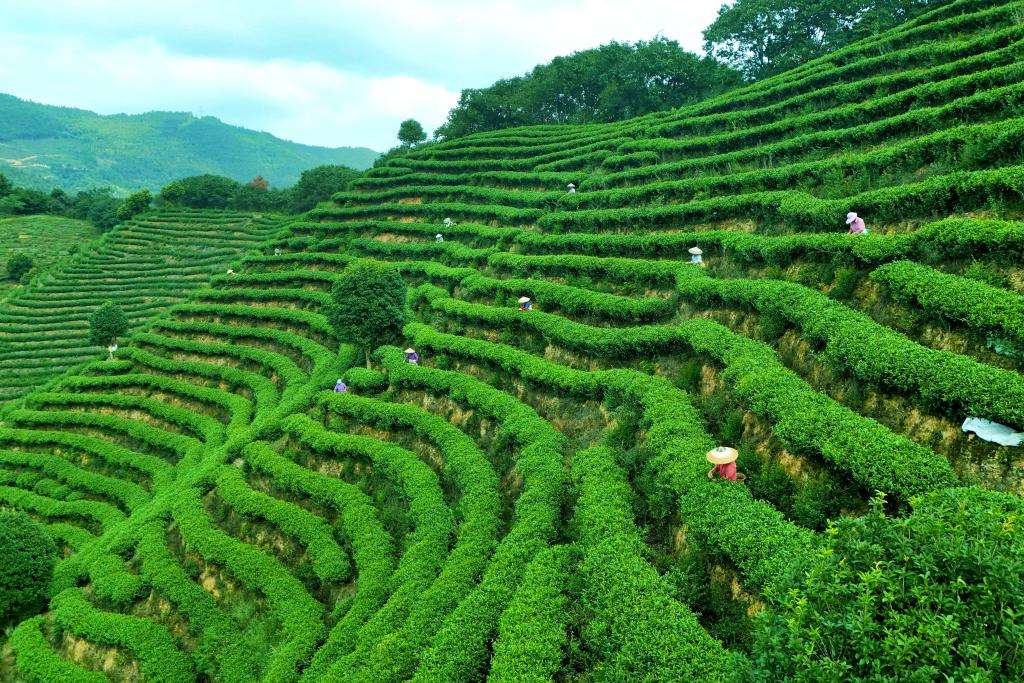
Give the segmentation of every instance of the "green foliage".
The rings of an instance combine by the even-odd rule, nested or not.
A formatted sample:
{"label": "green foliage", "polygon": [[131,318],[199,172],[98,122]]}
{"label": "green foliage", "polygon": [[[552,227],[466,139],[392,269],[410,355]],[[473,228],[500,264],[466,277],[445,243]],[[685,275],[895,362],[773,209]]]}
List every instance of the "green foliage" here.
{"label": "green foliage", "polygon": [[125,222],[148,209],[152,201],[152,193],[147,189],[142,189],[127,196],[121,203],[116,212],[116,217],[119,222]]}
{"label": "green foliage", "polygon": [[331,303],[327,309],[327,317],[339,339],[363,349],[366,355],[366,365],[370,367],[370,351],[378,346],[400,338],[405,321],[406,284],[397,271],[386,265],[369,261],[352,263],[341,273],[331,290]]}
{"label": "green foliage", "polygon": [[129,322],[121,307],[111,301],[107,301],[93,312],[89,319],[89,335],[90,343],[99,346],[107,346],[116,341],[118,337],[122,336],[129,330]]}
{"label": "green foliage", "polygon": [[401,122],[398,133],[398,138],[401,143],[406,146],[413,146],[422,143],[427,139],[427,135],[419,122],[414,119],[408,119]]}
{"label": "green foliage", "polygon": [[28,254],[18,253],[8,260],[6,267],[7,277],[12,280],[19,281],[33,268],[34,263],[32,258]]}
{"label": "green foliage", "polygon": [[721,92],[738,83],[738,74],[714,61],[683,50],[676,41],[657,37],[631,44],[614,42],[554,59],[550,63],[538,66],[524,76],[500,80],[487,88],[462,90],[458,105],[449,113],[447,122],[437,130],[436,137],[450,139],[481,132],[532,124],[610,122],[688,104]]}
{"label": "green foliage", "polygon": [[0,625],[9,624],[34,613],[45,607],[48,596],[49,584],[57,558],[56,545],[43,526],[33,520],[22,511],[0,511],[0,556],[4,557],[0,574]]}
{"label": "green foliage", "polygon": [[346,166],[334,165],[325,165],[303,171],[297,183],[292,187],[289,208],[289,213],[301,213],[314,207],[320,202],[327,201],[336,193],[345,190],[349,183],[361,174],[357,171]]}
{"label": "green foliage", "polygon": [[1024,676],[1024,658],[1017,647],[1024,635],[1019,615],[1024,594],[1020,565],[1024,558],[1024,543],[1020,523],[1023,507],[1016,497],[977,489],[948,489],[914,500],[912,515],[901,519],[887,516],[879,499],[861,519],[843,518],[828,532],[824,549],[801,560],[771,596],[770,608],[760,616],[749,680],[878,680],[882,677],[905,680],[937,680],[945,676],[955,680],[1015,681]]}
{"label": "green foliage", "polygon": [[708,53],[741,70],[748,79],[756,79],[785,71],[844,46],[902,24],[938,4],[935,0],[897,0],[842,2],[831,0],[817,0],[799,3],[792,0],[739,0],[720,8],[716,19],[703,33]]}

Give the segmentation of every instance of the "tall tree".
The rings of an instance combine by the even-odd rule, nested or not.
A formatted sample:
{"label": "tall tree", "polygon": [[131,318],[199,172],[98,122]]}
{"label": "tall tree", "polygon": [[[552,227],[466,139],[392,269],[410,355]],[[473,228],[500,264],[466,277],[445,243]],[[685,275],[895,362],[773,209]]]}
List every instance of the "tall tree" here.
{"label": "tall tree", "polygon": [[335,165],[323,165],[304,171],[291,191],[291,202],[289,210],[294,213],[301,213],[313,208],[319,202],[329,200],[335,193],[345,190],[351,180],[358,176],[359,172],[345,166]]}
{"label": "tall tree", "polygon": [[940,0],[737,0],[720,8],[716,20],[704,30],[705,49],[708,54],[741,71],[748,80],[758,79],[790,69],[875,33],[881,32],[905,22],[937,4]]}
{"label": "tall tree", "polygon": [[331,292],[331,301],[327,308],[327,316],[339,339],[363,349],[366,360],[366,367],[370,369],[370,352],[376,347],[400,338],[405,322],[405,308],[407,285],[394,268],[376,261],[358,261],[348,266],[334,283]]}
{"label": "tall tree", "polygon": [[717,94],[741,82],[739,73],[713,60],[687,52],[676,42],[662,37],[630,44],[616,42],[555,59],[523,76],[500,80],[488,88],[463,90],[458,105],[448,113],[448,121],[435,132],[436,137],[450,139],[472,133],[530,124],[609,122],[685,105]]}
{"label": "tall tree", "polygon": [[409,146],[418,144],[426,140],[427,136],[421,124],[414,119],[407,119],[400,124],[398,134],[398,138],[402,144]]}
{"label": "tall tree", "polygon": [[129,321],[120,307],[112,302],[108,301],[94,311],[89,320],[90,328],[90,342],[95,345],[104,347],[113,343],[129,330]]}

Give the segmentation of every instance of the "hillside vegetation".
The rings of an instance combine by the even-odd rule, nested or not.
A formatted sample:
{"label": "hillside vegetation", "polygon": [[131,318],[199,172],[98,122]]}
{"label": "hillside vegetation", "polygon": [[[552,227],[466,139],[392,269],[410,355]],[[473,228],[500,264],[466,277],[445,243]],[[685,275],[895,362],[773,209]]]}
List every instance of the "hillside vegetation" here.
{"label": "hillside vegetation", "polygon": [[30,276],[44,272],[50,265],[98,236],[98,230],[88,222],[56,216],[37,215],[0,218],[0,301],[6,298],[19,283],[11,279],[5,279],[8,261],[17,254],[24,254],[32,259],[34,271]]}
{"label": "hillside vegetation", "polygon": [[146,187],[155,193],[168,182],[185,176],[205,174],[221,175],[246,183],[259,173],[277,188],[296,184],[302,171],[319,165],[342,165],[357,169],[369,168],[379,154],[367,148],[329,148],[304,145],[277,138],[269,134],[229,125],[211,116],[198,118],[188,113],[170,112],[103,116],[85,110],[43,105],[0,93],[0,170],[19,185],[48,190],[56,185],[69,193],[108,186],[124,193]]}
{"label": "hillside vegetation", "polygon": [[[1016,449],[981,440],[959,427],[971,415],[1023,430],[1024,159],[1020,156],[1024,91],[1024,2],[956,0],[892,30],[703,104],[612,124],[528,127],[479,134],[415,150],[368,173],[326,206],[276,232],[226,272],[191,290],[189,263],[159,266],[174,253],[239,231],[238,216],[166,215],[117,228],[85,259],[18,305],[49,319],[8,334],[1,382],[10,396],[25,392],[14,358],[51,358],[62,343],[81,361],[78,293],[85,282],[121,294],[126,310],[164,312],[124,343],[114,359],[82,364],[5,408],[0,433],[0,502],[42,521],[61,547],[47,611],[19,622],[0,656],[0,678],[33,681],[431,681],[1022,680],[1024,459]],[[330,321],[334,281],[349,264],[368,260],[391,265],[410,287],[404,335],[374,350],[367,370],[361,350],[339,338]],[[738,448],[743,482],[709,480],[705,454],[717,444]],[[846,212],[861,213],[871,234],[846,235]],[[704,265],[691,265],[688,249],[702,248]]]}

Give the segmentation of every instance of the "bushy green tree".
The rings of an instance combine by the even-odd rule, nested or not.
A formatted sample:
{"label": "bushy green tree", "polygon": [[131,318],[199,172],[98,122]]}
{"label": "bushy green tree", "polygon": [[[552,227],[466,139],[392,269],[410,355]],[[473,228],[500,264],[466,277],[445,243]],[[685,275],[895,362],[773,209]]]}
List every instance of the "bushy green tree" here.
{"label": "bushy green tree", "polygon": [[152,195],[148,189],[143,189],[131,194],[122,201],[116,212],[116,218],[121,222],[127,221],[148,209],[152,200]]}
{"label": "bushy green tree", "polygon": [[722,5],[715,21],[704,30],[705,50],[708,54],[739,70],[749,79],[757,79],[793,68],[809,60],[826,54],[874,33],[878,33],[903,23],[936,5],[937,0],[763,0],[738,0]]}
{"label": "bushy green tree", "polygon": [[26,254],[15,254],[7,263],[6,268],[8,278],[16,281],[20,281],[24,275],[30,271],[34,264],[32,258]]}
{"label": "bushy green tree", "polygon": [[203,208],[222,209],[228,207],[241,184],[227,177],[209,174],[200,175],[187,177],[173,182],[161,189],[161,196],[170,203],[182,204],[195,208]]}
{"label": "bushy green tree", "polygon": [[20,511],[0,511],[0,603],[0,627],[13,623],[40,610],[46,606],[48,589],[57,557],[57,549],[54,541],[42,526]]}
{"label": "bushy green tree", "polygon": [[1024,681],[1024,527],[1024,501],[1017,497],[972,487],[939,491],[913,501],[913,514],[902,518],[886,515],[880,498],[863,518],[843,518],[826,532],[824,548],[804,559],[774,590],[768,609],[761,614],[747,681]]}
{"label": "bushy green tree", "polygon": [[414,119],[407,119],[400,124],[398,134],[398,138],[403,145],[410,146],[418,144],[426,140],[427,136],[421,124]]}
{"label": "bushy green tree", "polygon": [[373,261],[358,261],[348,266],[335,281],[331,291],[331,301],[327,309],[327,316],[339,339],[363,349],[366,359],[366,367],[370,368],[370,353],[375,347],[400,339],[405,322],[407,286],[397,271],[390,266]]}
{"label": "bushy green tree", "polygon": [[329,200],[336,193],[345,190],[351,180],[361,174],[357,171],[346,166],[334,165],[323,165],[304,171],[301,175],[299,180],[291,190],[290,211],[294,213],[301,213],[313,208],[319,202]]}
{"label": "bushy green tree", "polygon": [[458,105],[448,113],[448,121],[435,132],[435,137],[449,139],[475,133],[522,125],[561,123],[611,122],[700,101],[740,83],[739,73],[712,60],[686,51],[676,42],[659,36],[649,41],[639,41],[633,44],[615,42],[554,59],[550,63],[538,66],[524,76],[500,80],[487,88],[462,90]]}
{"label": "bushy green tree", "polygon": [[90,329],[90,342],[95,345],[106,347],[128,331],[129,327],[129,321],[120,307],[112,302],[108,301],[93,312],[89,319]]}

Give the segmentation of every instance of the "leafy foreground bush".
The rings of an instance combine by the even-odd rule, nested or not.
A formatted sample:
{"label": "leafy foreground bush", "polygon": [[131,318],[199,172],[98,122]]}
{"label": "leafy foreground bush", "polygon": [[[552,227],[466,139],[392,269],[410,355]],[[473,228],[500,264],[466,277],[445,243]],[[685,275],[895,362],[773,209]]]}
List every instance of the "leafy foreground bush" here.
{"label": "leafy foreground bush", "polygon": [[771,608],[762,614],[746,681],[1024,681],[1024,562],[1024,503],[1010,496],[974,488],[946,489],[913,501],[914,513],[905,519],[885,516],[881,499],[874,500],[870,512],[860,519],[843,519],[828,529],[826,546],[800,563],[774,594]]}
{"label": "leafy foreground bush", "polygon": [[57,549],[53,540],[41,525],[22,512],[0,511],[0,593],[0,626],[16,621],[45,607],[47,598],[47,591],[57,557]]}

